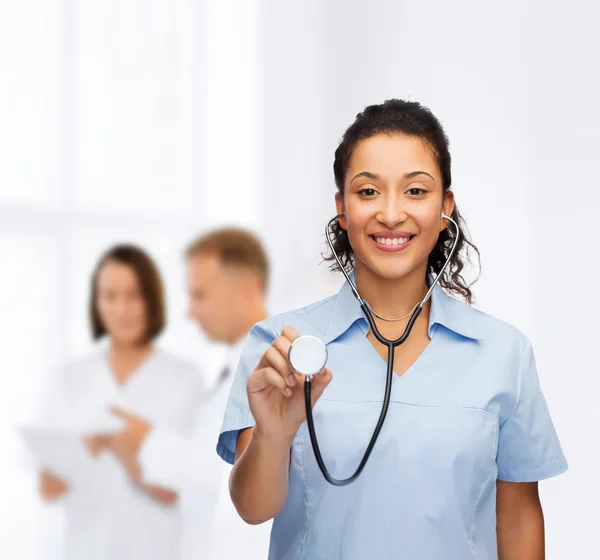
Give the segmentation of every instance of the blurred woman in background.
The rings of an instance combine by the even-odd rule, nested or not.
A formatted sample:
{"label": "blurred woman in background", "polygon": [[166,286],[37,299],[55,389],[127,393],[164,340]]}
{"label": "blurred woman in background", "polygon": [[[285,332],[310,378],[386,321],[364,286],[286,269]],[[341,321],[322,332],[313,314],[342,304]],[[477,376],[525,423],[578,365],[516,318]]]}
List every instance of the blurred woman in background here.
{"label": "blurred woman in background", "polygon": [[183,434],[188,432],[203,392],[203,382],[200,373],[189,363],[154,346],[154,342],[165,326],[165,308],[162,282],[156,265],[144,251],[132,245],[119,245],[108,250],[97,264],[91,280],[90,313],[92,336],[97,341],[106,337],[108,345],[65,367],[54,381],[53,390],[46,395],[43,417],[46,424],[80,432],[98,468],[89,488],[70,488],[67,482],[49,472],[41,472],[40,493],[46,501],[62,501],[67,509],[65,555],[67,559],[88,560],[150,559],[171,560],[178,557],[180,524],[176,493],[167,488],[149,486],[142,483],[137,462],[122,463],[109,451],[119,440],[118,428],[109,428],[115,421],[108,411],[112,405],[133,412],[151,422]]}

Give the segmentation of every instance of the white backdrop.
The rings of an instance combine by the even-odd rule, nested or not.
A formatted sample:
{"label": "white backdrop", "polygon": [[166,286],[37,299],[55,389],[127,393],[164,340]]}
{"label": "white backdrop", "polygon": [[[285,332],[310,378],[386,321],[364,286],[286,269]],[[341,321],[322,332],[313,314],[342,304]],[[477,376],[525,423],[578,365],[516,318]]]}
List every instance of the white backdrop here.
{"label": "white backdrop", "polygon": [[189,355],[210,368],[217,356],[185,318],[181,250],[193,235],[215,225],[239,223],[256,229],[265,241],[273,261],[271,308],[274,312],[330,295],[342,281],[318,263],[324,247],[323,226],[334,211],[333,152],[344,130],[364,106],[392,97],[409,97],[427,104],[442,120],[451,139],[455,194],[482,255],[483,275],[474,288],[480,308],[520,327],[534,342],[542,383],[571,468],[566,475],[542,484],[549,560],[596,557],[595,528],[600,485],[593,469],[600,457],[597,365],[591,350],[598,350],[596,318],[600,309],[593,292],[596,277],[597,213],[600,203],[595,162],[600,140],[599,87],[596,68],[600,39],[594,28],[599,10],[580,0],[568,3],[509,0],[503,3],[467,1],[306,0],[298,3],[252,0],[109,1],[25,0],[0,4],[0,255],[6,266],[0,278],[0,336],[3,361],[0,406],[0,491],[0,557],[28,560],[50,558],[44,540],[54,533],[37,501],[30,472],[24,469],[13,427],[32,405],[42,380],[54,366],[88,348],[85,311],[87,278],[99,251],[118,239],[140,242],[156,256],[168,285],[170,326],[161,344]]}

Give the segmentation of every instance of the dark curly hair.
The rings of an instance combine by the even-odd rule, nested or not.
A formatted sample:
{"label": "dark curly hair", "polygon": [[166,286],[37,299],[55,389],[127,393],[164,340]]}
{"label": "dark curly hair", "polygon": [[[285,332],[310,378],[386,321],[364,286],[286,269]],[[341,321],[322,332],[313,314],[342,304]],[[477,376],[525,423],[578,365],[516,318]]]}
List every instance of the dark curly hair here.
{"label": "dark curly hair", "polygon": [[[343,199],[345,178],[353,152],[359,142],[363,140],[379,134],[402,134],[422,139],[431,148],[441,173],[444,194],[451,188],[451,159],[448,139],[440,123],[430,110],[416,102],[392,99],[381,104],[368,106],[363,112],[358,114],[354,122],[346,131],[336,151],[333,167],[336,185],[339,193]],[[472,250],[476,253],[479,266],[480,258],[479,250],[470,240],[465,222],[455,204],[451,217],[460,225],[461,233],[456,250],[440,281],[442,287],[463,297],[469,304],[474,298],[469,286],[461,274]],[[429,256],[427,270],[436,275],[440,272],[449,254],[455,239],[455,228],[448,227],[442,231],[434,248]],[[354,265],[354,253],[349,241],[347,233],[336,220],[332,226],[330,239],[344,267],[348,272]],[[323,255],[325,261],[333,261],[330,270],[339,270],[339,266],[331,253]]]}

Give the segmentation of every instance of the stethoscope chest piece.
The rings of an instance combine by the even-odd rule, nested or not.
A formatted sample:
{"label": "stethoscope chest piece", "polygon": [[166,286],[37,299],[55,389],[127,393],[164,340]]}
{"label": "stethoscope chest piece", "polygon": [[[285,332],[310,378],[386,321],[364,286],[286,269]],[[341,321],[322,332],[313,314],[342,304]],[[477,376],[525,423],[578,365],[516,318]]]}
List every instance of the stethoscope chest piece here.
{"label": "stethoscope chest piece", "polygon": [[298,337],[291,345],[288,356],[289,362],[295,372],[307,376],[311,376],[320,372],[324,367],[327,361],[327,350],[325,344],[317,337],[310,335],[307,335]]}

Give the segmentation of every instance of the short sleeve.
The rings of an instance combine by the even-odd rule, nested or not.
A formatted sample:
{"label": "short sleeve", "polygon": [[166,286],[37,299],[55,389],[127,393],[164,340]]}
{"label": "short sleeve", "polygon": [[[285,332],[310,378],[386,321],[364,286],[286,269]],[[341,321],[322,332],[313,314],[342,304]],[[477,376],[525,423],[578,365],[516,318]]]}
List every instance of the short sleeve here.
{"label": "short sleeve", "polygon": [[500,427],[497,460],[499,480],[510,482],[533,482],[559,475],[567,470],[568,466],[565,458],[543,394],[541,390],[532,347],[528,339],[520,361],[518,394],[515,408]]}
{"label": "short sleeve", "polygon": [[238,434],[240,430],[254,426],[255,422],[250,410],[247,395],[246,382],[248,377],[257,366],[262,356],[278,335],[263,322],[255,325],[249,333],[244,344],[236,372],[233,381],[217,445],[217,453],[225,461],[230,464],[235,463],[235,453]]}

